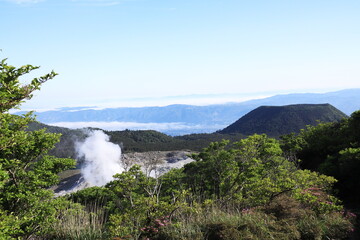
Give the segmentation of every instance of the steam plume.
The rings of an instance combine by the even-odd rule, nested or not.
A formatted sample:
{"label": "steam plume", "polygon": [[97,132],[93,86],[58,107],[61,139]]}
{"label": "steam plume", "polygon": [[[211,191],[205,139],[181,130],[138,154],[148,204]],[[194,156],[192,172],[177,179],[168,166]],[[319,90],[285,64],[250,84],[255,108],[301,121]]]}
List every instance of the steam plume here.
{"label": "steam plume", "polygon": [[113,175],[125,171],[120,160],[121,156],[121,150],[119,146],[108,141],[110,137],[101,131],[98,130],[89,132],[89,137],[85,139],[85,141],[77,144],[77,150],[79,157],[80,157],[85,159],[81,172],[85,182],[92,186],[102,186],[109,182],[113,180]]}

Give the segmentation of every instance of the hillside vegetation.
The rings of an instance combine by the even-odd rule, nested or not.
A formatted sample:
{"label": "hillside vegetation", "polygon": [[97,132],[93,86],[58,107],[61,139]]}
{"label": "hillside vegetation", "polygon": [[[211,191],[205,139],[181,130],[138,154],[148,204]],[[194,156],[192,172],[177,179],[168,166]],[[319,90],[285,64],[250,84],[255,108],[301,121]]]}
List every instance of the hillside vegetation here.
{"label": "hillside vegetation", "polygon": [[219,132],[223,134],[240,133],[245,135],[260,134],[266,134],[273,137],[278,137],[285,134],[294,133],[298,133],[302,129],[306,128],[307,125],[315,126],[320,122],[337,122],[348,116],[329,104],[296,104],[298,105],[276,106],[262,106],[250,112],[229,126]]}
{"label": "hillside vegetation", "polygon": [[[37,68],[29,65],[18,68],[8,65],[4,59],[0,66],[0,239],[62,239],[163,240],[167,239],[182,240],[293,239],[347,239],[354,233],[355,214],[341,206],[341,202],[334,194],[333,186],[338,181],[333,177],[306,169],[299,169],[297,156],[302,156],[303,166],[311,161],[311,156],[316,156],[317,163],[314,168],[329,170],[340,169],[342,174],[351,172],[342,184],[352,190],[358,187],[359,144],[360,140],[359,127],[360,112],[356,112],[340,123],[324,124],[306,129],[299,135],[286,135],[281,142],[264,134],[255,134],[233,142],[223,140],[211,143],[192,157],[194,161],[179,169],[174,169],[156,179],[145,174],[138,165],[115,175],[113,180],[100,187],[92,187],[61,197],[55,197],[50,187],[59,183],[58,174],[75,167],[75,160],[68,158],[59,158],[49,155],[49,150],[61,139],[59,134],[46,132],[42,129],[29,131],[28,126],[34,120],[31,114],[19,116],[8,113],[10,109],[17,107],[45,82],[55,76],[54,72],[33,80],[27,85],[20,84],[19,77]],[[149,131],[138,135],[128,132],[122,133],[140,144],[146,142],[162,145],[173,138]],[[52,130],[68,134],[67,130],[52,127]],[[189,142],[203,136],[187,136]],[[86,136],[86,132],[78,131],[78,138]],[[35,123],[32,128],[41,127]]]}
{"label": "hillside vegetation", "polygon": [[356,207],[360,207],[360,193],[354,189],[360,189],[360,111],[355,111],[350,117],[339,122],[329,123],[323,123],[316,126],[309,126],[297,135],[293,134],[287,135],[282,137],[284,145],[283,148],[295,155],[301,162],[301,167],[309,169],[333,176],[340,181],[335,186],[340,190],[339,195],[349,204]]}
{"label": "hillside vegetation", "polygon": [[[208,134],[193,134],[174,137],[152,130],[135,130],[113,131],[107,131],[103,130],[106,134],[110,136],[110,141],[119,145],[124,153],[133,152],[161,151],[186,150],[199,151],[205,147],[211,142],[216,141],[220,141],[224,139],[235,141],[245,137],[243,134],[222,134],[218,133]],[[51,133],[58,133],[62,134],[59,142],[56,144],[54,149],[50,150],[50,154],[60,157],[67,157],[76,158],[75,143],[84,140],[87,136],[88,132],[94,129],[71,129],[60,127],[51,126],[37,122],[31,122],[27,130],[32,131],[42,129],[46,129],[46,132]]]}

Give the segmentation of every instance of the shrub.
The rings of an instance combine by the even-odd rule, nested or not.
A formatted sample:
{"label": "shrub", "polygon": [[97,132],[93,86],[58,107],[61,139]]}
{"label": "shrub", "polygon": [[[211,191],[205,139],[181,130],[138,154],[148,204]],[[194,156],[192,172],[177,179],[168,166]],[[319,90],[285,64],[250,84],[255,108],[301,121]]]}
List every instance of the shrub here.
{"label": "shrub", "polygon": [[22,232],[20,228],[20,222],[17,217],[14,216],[9,214],[6,214],[4,211],[0,210],[0,239],[16,239],[11,237],[12,236],[20,235]]}
{"label": "shrub", "polygon": [[349,235],[354,231],[353,227],[351,223],[352,219],[346,218],[344,218],[340,212],[335,212],[335,213],[323,215],[321,219],[323,224],[322,230],[323,230],[325,238],[330,239],[348,239]]}

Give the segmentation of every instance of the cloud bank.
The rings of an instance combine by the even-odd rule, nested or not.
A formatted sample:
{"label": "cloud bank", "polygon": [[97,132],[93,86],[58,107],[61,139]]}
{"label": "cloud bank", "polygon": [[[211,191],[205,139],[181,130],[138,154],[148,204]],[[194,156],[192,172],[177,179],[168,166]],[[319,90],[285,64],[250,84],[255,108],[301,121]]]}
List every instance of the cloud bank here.
{"label": "cloud bank", "polygon": [[94,128],[98,128],[111,131],[116,131],[128,129],[131,130],[155,130],[161,132],[168,133],[180,131],[183,131],[191,133],[191,131],[196,132],[200,130],[207,129],[207,132],[212,132],[226,127],[226,125],[218,125],[188,124],[176,122],[164,123],[149,123],[127,122],[57,122],[53,123],[48,123],[48,125],[56,126],[75,129],[90,127]]}

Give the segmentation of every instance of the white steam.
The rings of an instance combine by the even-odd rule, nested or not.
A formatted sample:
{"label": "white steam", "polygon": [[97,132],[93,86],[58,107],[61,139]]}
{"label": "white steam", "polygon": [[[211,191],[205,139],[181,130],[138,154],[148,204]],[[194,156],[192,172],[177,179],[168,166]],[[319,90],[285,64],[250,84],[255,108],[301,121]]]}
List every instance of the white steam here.
{"label": "white steam", "polygon": [[91,131],[85,141],[81,143],[77,143],[77,151],[80,158],[84,158],[85,161],[81,170],[81,172],[85,182],[91,186],[102,186],[109,182],[113,180],[113,175],[120,173],[124,171],[121,161],[121,150],[119,146],[108,141],[110,137],[101,131],[97,130],[95,131]]}

